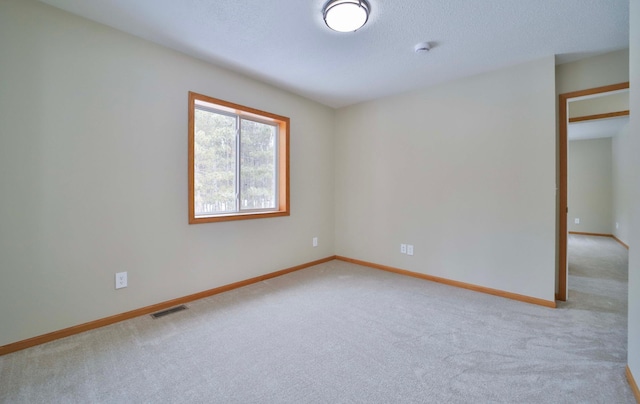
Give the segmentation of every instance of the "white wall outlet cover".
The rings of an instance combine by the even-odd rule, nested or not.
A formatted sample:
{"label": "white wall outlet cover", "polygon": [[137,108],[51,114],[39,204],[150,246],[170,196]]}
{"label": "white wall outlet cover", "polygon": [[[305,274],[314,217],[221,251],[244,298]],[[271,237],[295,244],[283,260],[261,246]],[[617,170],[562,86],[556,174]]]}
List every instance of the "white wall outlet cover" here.
{"label": "white wall outlet cover", "polygon": [[619,229],[619,224],[617,221],[615,224],[616,229]]}
{"label": "white wall outlet cover", "polygon": [[313,247],[317,247],[318,245],[318,237],[313,237],[312,242]]}
{"label": "white wall outlet cover", "polygon": [[579,218],[575,218],[574,221],[575,224],[580,224],[580,220]]}
{"label": "white wall outlet cover", "polygon": [[125,288],[128,285],[127,272],[120,272],[115,274],[115,289]]}
{"label": "white wall outlet cover", "polygon": [[410,256],[414,255],[414,246],[412,245],[407,245],[407,255],[411,255]]}
{"label": "white wall outlet cover", "polygon": [[406,254],[407,252],[407,245],[405,244],[401,244],[400,251],[402,254]]}

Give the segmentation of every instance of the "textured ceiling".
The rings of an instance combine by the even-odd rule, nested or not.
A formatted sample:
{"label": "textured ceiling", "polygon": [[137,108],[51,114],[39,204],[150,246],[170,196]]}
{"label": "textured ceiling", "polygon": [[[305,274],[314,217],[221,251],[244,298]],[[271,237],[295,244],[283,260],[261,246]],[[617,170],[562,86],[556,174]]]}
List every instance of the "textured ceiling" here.
{"label": "textured ceiling", "polygon": [[[338,107],[429,86],[437,83],[557,54],[560,62],[628,47],[628,0],[369,0],[372,9],[369,22],[356,33],[338,33],[326,28],[320,11],[326,0],[40,0],[46,3],[221,66],[229,68],[333,107]],[[413,52],[414,44],[428,40],[435,46],[429,53],[417,54]]]}

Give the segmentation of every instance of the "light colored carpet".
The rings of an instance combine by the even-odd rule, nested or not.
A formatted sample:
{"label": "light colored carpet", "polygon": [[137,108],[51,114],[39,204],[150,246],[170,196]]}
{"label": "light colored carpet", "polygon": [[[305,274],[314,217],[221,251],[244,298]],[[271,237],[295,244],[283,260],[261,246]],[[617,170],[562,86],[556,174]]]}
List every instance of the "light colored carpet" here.
{"label": "light colored carpet", "polygon": [[[571,302],[554,310],[335,261],[188,304],[190,309],[156,320],[145,316],[0,357],[0,403],[494,403],[635,403],[624,374],[626,351],[626,250],[609,238],[570,237],[572,272],[569,281]],[[580,257],[598,250],[598,263]]]}

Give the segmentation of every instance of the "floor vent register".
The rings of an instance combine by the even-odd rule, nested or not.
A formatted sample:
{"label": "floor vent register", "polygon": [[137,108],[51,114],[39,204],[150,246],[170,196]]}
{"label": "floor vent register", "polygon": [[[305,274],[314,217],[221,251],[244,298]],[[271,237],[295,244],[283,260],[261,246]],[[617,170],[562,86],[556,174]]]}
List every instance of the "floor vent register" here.
{"label": "floor vent register", "polygon": [[181,311],[185,310],[188,308],[184,305],[180,305],[169,309],[158,312],[151,314],[151,316],[155,319],[159,318]]}

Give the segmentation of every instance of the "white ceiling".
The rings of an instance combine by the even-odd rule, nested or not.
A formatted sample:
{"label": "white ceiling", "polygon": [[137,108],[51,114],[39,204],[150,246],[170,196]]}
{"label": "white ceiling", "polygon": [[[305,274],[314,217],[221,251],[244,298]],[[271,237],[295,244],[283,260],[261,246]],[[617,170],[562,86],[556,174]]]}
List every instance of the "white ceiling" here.
{"label": "white ceiling", "polygon": [[[221,66],[226,67],[333,107],[338,107],[429,86],[437,83],[557,54],[560,62],[628,47],[628,0],[369,0],[372,9],[369,22],[356,33],[337,33],[324,26],[321,13],[324,0],[42,0],[46,3]],[[435,47],[427,54],[415,54],[412,49],[417,42],[431,41]]]}
{"label": "white ceiling", "polygon": [[568,124],[568,140],[577,140],[601,138],[612,137],[619,133],[629,121],[629,116],[620,117],[578,122]]}

